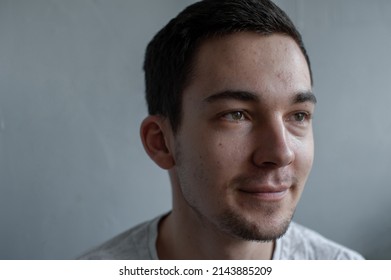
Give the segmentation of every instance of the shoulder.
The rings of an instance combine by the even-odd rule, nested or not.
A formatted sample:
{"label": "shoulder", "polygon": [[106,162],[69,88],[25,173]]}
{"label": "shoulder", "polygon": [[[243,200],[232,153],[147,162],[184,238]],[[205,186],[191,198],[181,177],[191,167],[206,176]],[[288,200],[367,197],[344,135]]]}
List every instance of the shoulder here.
{"label": "shoulder", "polygon": [[287,232],[277,243],[281,248],[275,248],[280,250],[280,259],[310,259],[326,260],[359,259],[364,259],[361,255],[356,252],[328,239],[316,232],[296,223],[292,222]]}
{"label": "shoulder", "polygon": [[92,260],[104,260],[137,259],[153,259],[157,258],[154,244],[157,237],[157,229],[158,223],[161,217],[158,217],[152,220],[142,223],[114,237],[101,245],[82,255],[77,259]]}

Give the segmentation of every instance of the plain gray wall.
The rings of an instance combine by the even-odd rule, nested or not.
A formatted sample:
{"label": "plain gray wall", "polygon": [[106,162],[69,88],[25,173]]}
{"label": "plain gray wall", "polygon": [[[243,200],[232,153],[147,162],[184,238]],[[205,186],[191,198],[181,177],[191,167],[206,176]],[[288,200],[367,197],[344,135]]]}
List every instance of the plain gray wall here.
{"label": "plain gray wall", "polygon": [[[145,154],[139,139],[139,124],[146,114],[142,65],[146,44],[164,24],[192,1],[176,0],[67,0],[0,0],[0,259],[72,259],[89,248],[136,224],[170,209],[170,188],[167,174],[156,166]],[[288,13],[301,31],[311,58],[315,81],[315,92],[319,100],[314,121],[316,152],[314,167],[295,218],[299,222],[319,231],[326,236],[358,251],[368,258],[391,258],[391,187],[391,120],[389,109],[391,102],[391,2],[386,0],[278,0],[278,4]]]}

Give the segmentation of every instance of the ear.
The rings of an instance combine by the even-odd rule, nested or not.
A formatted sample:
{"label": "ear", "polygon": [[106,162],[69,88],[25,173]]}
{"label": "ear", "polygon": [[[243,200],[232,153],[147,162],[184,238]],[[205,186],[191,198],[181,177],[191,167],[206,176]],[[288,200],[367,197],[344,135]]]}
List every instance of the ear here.
{"label": "ear", "polygon": [[174,165],[174,160],[170,148],[168,140],[171,136],[171,128],[167,120],[159,116],[151,115],[146,117],[142,123],[140,129],[140,134],[143,145],[146,152],[153,161],[160,167],[164,169],[171,169]]}

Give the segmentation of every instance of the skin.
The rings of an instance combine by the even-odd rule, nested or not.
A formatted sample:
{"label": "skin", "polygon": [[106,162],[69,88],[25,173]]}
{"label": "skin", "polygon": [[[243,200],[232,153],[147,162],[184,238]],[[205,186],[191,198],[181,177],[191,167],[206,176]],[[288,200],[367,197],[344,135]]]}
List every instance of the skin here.
{"label": "skin", "polygon": [[308,66],[304,57],[294,40],[282,35],[263,36],[255,33],[241,32],[218,38],[209,39],[202,43],[196,55],[192,78],[183,92],[182,115],[181,124],[178,131],[174,134],[167,119],[157,116],[148,116],[142,124],[141,133],[145,149],[152,159],[161,167],[169,171],[173,193],[173,210],[160,224],[157,245],[159,259],[271,259],[273,252],[275,239],[284,234],[291,220],[312,166],[314,149],[311,117],[313,113],[316,100],[313,94]]}

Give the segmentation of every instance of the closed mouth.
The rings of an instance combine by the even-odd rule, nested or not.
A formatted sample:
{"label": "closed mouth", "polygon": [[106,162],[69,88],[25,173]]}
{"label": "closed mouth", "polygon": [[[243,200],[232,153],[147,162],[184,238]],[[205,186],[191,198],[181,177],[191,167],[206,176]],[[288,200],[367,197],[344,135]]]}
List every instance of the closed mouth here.
{"label": "closed mouth", "polygon": [[246,189],[240,189],[240,193],[241,192],[247,195],[251,195],[253,197],[261,200],[274,201],[283,199],[289,191],[289,187],[258,187],[260,188]]}

